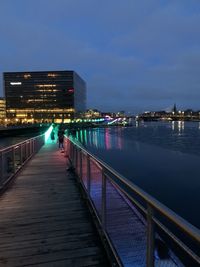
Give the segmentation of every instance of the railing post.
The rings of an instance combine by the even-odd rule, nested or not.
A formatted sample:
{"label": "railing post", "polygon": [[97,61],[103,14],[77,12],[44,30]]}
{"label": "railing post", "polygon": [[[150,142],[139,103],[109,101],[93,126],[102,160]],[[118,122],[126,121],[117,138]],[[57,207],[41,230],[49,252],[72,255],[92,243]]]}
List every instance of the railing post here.
{"label": "railing post", "polygon": [[154,222],[152,218],[153,214],[153,212],[152,208],[148,203],[147,206],[147,248],[146,265],[148,267],[154,267]]}
{"label": "railing post", "polygon": [[70,140],[69,147],[69,157],[72,162],[72,144]]}
{"label": "railing post", "polygon": [[90,191],[91,181],[91,170],[90,161],[90,157],[88,153],[87,155],[87,187],[88,195],[90,195]]}
{"label": "railing post", "polygon": [[69,156],[69,146],[68,143],[69,145],[68,141],[69,142],[68,138],[67,140],[65,136],[64,139],[64,156],[67,157],[67,153]]}
{"label": "railing post", "polygon": [[29,156],[29,142],[26,142],[27,154],[27,159]]}
{"label": "railing post", "polygon": [[75,152],[75,167],[77,174],[78,172],[78,150],[75,146],[74,144]]}
{"label": "railing post", "polygon": [[29,146],[30,152],[30,157],[32,154],[32,140],[31,138]]}
{"label": "railing post", "polygon": [[102,214],[102,227],[104,231],[106,228],[106,176],[104,172],[104,169],[102,169],[102,210],[101,208]]}
{"label": "railing post", "polygon": [[27,142],[25,142],[25,160],[26,160],[28,156],[26,155],[28,155],[27,146]]}
{"label": "railing post", "polygon": [[34,145],[35,139],[33,137],[32,142],[32,155],[34,152]]}
{"label": "railing post", "polygon": [[33,154],[35,151],[35,141],[36,139],[34,137],[33,142]]}
{"label": "railing post", "polygon": [[35,154],[36,150],[36,140],[38,139],[34,138],[33,143],[33,151]]}
{"label": "railing post", "polygon": [[2,151],[0,157],[1,161],[1,165],[0,176],[1,179],[0,180],[0,184],[1,184],[1,180],[3,181],[3,168],[4,164],[3,159],[3,153]]}
{"label": "railing post", "polygon": [[20,165],[24,164],[23,163],[22,150],[23,144],[20,144]]}
{"label": "railing post", "polygon": [[72,145],[72,163],[75,168],[75,148],[73,143]]}
{"label": "railing post", "polygon": [[82,180],[82,152],[80,148],[79,152],[80,158],[80,167],[79,165],[80,169],[80,180]]}
{"label": "railing post", "polygon": [[15,147],[13,145],[12,151],[13,165],[13,173],[15,173]]}

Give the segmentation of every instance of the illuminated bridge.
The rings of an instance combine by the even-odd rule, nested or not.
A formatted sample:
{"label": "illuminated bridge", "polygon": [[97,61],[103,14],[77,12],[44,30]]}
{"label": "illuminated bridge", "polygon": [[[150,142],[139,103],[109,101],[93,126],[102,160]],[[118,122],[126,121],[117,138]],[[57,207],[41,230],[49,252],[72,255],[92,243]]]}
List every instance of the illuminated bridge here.
{"label": "illuminated bridge", "polygon": [[199,256],[200,240],[199,230],[194,227],[119,174],[114,170],[92,155],[74,140],[65,138],[65,152],[58,151],[57,144],[48,139],[48,135],[51,131],[51,127],[46,135],[40,135],[13,146],[0,150],[0,188],[1,192],[0,203],[0,266],[104,266],[165,267],[184,266],[191,267],[200,266],[200,260]]}

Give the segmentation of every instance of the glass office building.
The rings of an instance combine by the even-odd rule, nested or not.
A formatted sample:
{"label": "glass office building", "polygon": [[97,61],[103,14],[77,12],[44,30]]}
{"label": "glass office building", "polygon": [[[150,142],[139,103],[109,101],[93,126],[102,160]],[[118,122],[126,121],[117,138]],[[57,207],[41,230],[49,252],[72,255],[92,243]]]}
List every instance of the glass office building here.
{"label": "glass office building", "polygon": [[75,71],[41,71],[39,72],[8,72],[4,73],[4,86],[6,102],[6,111],[7,119],[12,121],[27,122],[68,122],[76,116],[80,112],[86,111],[86,83]]}

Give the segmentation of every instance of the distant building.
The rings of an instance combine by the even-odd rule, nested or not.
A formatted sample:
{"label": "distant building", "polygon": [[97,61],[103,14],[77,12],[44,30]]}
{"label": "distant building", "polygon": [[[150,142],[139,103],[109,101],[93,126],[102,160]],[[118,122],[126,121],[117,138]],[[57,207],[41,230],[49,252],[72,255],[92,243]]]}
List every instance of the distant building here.
{"label": "distant building", "polygon": [[0,124],[4,124],[4,121],[6,117],[6,108],[5,99],[1,97],[0,98]]}
{"label": "distant building", "polygon": [[125,111],[120,111],[116,113],[116,116],[119,117],[125,117]]}
{"label": "distant building", "polygon": [[27,122],[68,122],[75,117],[77,113],[85,111],[86,107],[86,83],[75,71],[40,71],[38,72],[8,72],[4,73],[4,86],[6,101],[6,112],[8,120],[14,121]]}
{"label": "distant building", "polygon": [[177,108],[175,103],[172,109],[172,113],[173,111],[175,115],[177,112]]}
{"label": "distant building", "polygon": [[84,113],[84,117],[87,118],[97,118],[101,117],[101,112],[96,109],[89,109]]}

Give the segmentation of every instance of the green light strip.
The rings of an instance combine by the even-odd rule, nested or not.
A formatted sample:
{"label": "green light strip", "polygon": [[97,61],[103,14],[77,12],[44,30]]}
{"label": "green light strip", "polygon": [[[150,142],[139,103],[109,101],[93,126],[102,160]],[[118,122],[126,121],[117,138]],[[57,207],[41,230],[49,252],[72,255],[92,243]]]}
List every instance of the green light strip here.
{"label": "green light strip", "polygon": [[45,133],[45,143],[47,141],[50,135],[53,128],[52,124],[47,131]]}

